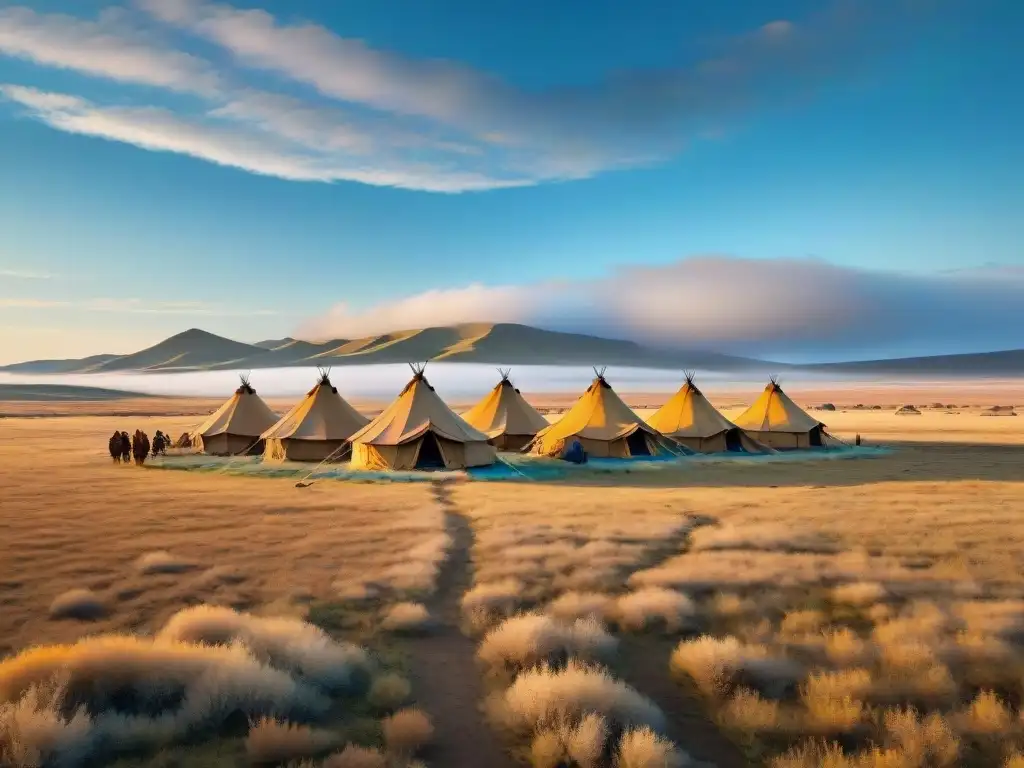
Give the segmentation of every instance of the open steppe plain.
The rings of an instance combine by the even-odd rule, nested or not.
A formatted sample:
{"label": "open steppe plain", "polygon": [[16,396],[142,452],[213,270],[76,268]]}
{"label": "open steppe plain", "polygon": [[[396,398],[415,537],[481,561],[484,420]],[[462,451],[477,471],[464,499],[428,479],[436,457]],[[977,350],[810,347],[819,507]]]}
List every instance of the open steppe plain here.
{"label": "open steppe plain", "polygon": [[[483,767],[513,765],[640,768],[695,764],[800,767],[1024,766],[1024,417],[983,417],[982,406],[1024,403],[1024,388],[1004,383],[998,391],[981,387],[789,392],[804,407],[833,401],[837,412],[815,412],[839,438],[892,447],[888,454],[856,459],[700,462],[641,472],[583,475],[561,482],[318,483],[299,490],[292,480],[113,466],[105,451],[114,428],[179,434],[219,404],[214,400],[161,399],[0,404],[0,603],[0,765],[234,766],[273,765]],[[757,392],[707,392],[732,417]],[[936,401],[961,406],[896,417],[895,406]],[[622,393],[630,404],[656,406],[666,395]],[[567,398],[538,396],[535,405],[565,406]],[[887,405],[886,410],[851,410],[856,403]],[[370,415],[383,404],[358,403]]]}

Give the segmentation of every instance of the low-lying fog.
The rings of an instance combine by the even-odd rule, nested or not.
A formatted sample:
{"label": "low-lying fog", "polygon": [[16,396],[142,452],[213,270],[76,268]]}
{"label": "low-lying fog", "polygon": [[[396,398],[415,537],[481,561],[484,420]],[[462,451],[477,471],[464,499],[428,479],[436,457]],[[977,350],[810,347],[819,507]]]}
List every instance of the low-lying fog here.
{"label": "low-lying fog", "polygon": [[[181,373],[113,373],[48,375],[0,374],[0,384],[53,384],[114,389],[161,395],[220,396],[238,385],[240,371],[225,370]],[[411,377],[410,368],[404,364],[380,364],[376,365],[334,367],[331,372],[332,383],[346,396],[372,399],[393,397]],[[443,397],[460,397],[480,395],[493,387],[499,377],[494,365],[464,363],[435,363],[427,366],[427,378]],[[513,367],[511,378],[524,393],[544,393],[581,392],[595,376],[592,368],[580,366],[521,366]],[[260,395],[273,397],[303,394],[316,382],[316,368],[291,367],[253,370],[249,375],[250,383]],[[636,368],[609,368],[604,373],[611,385],[619,390],[635,392],[670,392],[681,386],[682,371]],[[741,374],[697,371],[697,385],[718,390],[750,388],[765,383],[770,372]],[[806,384],[832,380],[806,373],[787,372],[782,378],[782,384]]]}

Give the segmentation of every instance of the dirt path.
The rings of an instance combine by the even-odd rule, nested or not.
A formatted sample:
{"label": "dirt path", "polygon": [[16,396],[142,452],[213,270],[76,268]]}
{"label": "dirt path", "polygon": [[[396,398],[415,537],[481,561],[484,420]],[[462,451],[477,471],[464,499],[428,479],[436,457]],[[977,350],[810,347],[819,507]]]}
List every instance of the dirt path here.
{"label": "dirt path", "polygon": [[461,597],[472,585],[472,566],[470,555],[474,537],[469,521],[459,513],[451,499],[447,485],[444,481],[432,484],[432,493],[445,512],[447,529],[454,542],[448,557],[439,574],[437,590],[427,606],[438,625],[429,635],[405,641],[417,699],[433,719],[436,731],[435,744],[428,758],[429,764],[439,768],[512,768],[515,764],[485,721],[479,707],[483,694],[480,672],[475,663],[476,643],[462,633],[459,627]]}
{"label": "dirt path", "polygon": [[[751,765],[739,749],[718,728],[709,717],[706,706],[695,690],[673,679],[670,672],[669,659],[679,638],[649,634],[637,635],[625,634],[621,636],[616,668],[621,679],[656,703],[666,716],[668,737],[695,760],[720,768],[747,768]],[[653,567],[681,551],[694,528],[718,523],[714,518],[694,516],[694,527],[669,538],[645,559],[644,568]]]}
{"label": "dirt path", "polygon": [[708,716],[705,704],[696,692],[673,679],[669,669],[669,659],[677,641],[672,638],[647,635],[637,636],[624,635],[621,639],[616,667],[620,678],[656,703],[666,716],[667,736],[694,759],[719,768],[747,768],[751,765],[739,749],[717,727]]}

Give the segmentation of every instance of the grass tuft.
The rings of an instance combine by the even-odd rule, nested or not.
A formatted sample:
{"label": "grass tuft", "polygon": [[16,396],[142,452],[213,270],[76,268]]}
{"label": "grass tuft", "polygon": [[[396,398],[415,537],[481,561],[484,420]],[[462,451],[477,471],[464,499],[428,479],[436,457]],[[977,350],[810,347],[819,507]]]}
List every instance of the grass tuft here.
{"label": "grass tuft", "polygon": [[536,732],[538,728],[551,726],[559,722],[578,719],[588,714],[600,714],[614,728],[645,725],[660,731],[664,724],[664,716],[655,704],[624,683],[613,678],[606,670],[572,659],[563,669],[543,665],[523,672],[500,696],[492,713],[500,724],[519,734]]}
{"label": "grass tuft", "polygon": [[606,632],[602,625],[594,619],[580,619],[570,624],[563,623],[543,614],[530,613],[512,617],[488,632],[478,650],[478,658],[493,670],[514,673],[540,663],[561,664],[572,656],[593,660],[607,659],[616,652],[617,640]]}
{"label": "grass tuft", "polygon": [[246,755],[251,765],[275,765],[290,761],[316,757],[328,752],[337,746],[339,740],[336,734],[301,724],[297,724],[264,716],[253,722],[246,737],[245,743]]}
{"label": "grass tuft", "polygon": [[434,733],[434,727],[429,717],[422,710],[410,708],[397,711],[382,721],[382,729],[389,753],[412,756],[424,748],[432,741]]}
{"label": "grass tuft", "polygon": [[106,613],[106,606],[103,600],[89,589],[72,589],[56,597],[49,606],[49,617],[56,620],[71,619],[85,621],[94,621],[103,617]]}
{"label": "grass tuft", "polygon": [[381,675],[373,680],[367,695],[367,700],[370,705],[382,710],[394,710],[406,702],[411,694],[412,686],[406,678],[396,673],[389,672]]}
{"label": "grass tuft", "polygon": [[631,630],[642,630],[660,621],[669,631],[677,631],[695,614],[695,607],[689,597],[675,590],[654,586],[639,589],[617,599],[611,613],[612,618],[623,628]]}
{"label": "grass tuft", "polygon": [[426,607],[420,603],[402,602],[389,607],[382,618],[381,627],[386,630],[394,632],[418,632],[428,630],[432,625],[432,618]]}

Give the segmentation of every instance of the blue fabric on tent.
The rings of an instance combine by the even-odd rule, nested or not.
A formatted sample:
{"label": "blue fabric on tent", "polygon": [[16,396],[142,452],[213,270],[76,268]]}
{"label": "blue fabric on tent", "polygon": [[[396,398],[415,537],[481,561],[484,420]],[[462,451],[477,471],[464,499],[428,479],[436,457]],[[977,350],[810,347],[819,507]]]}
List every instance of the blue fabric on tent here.
{"label": "blue fabric on tent", "polygon": [[574,440],[571,445],[567,448],[562,456],[562,459],[574,464],[582,464],[587,462],[587,455],[582,445],[579,440]]}

